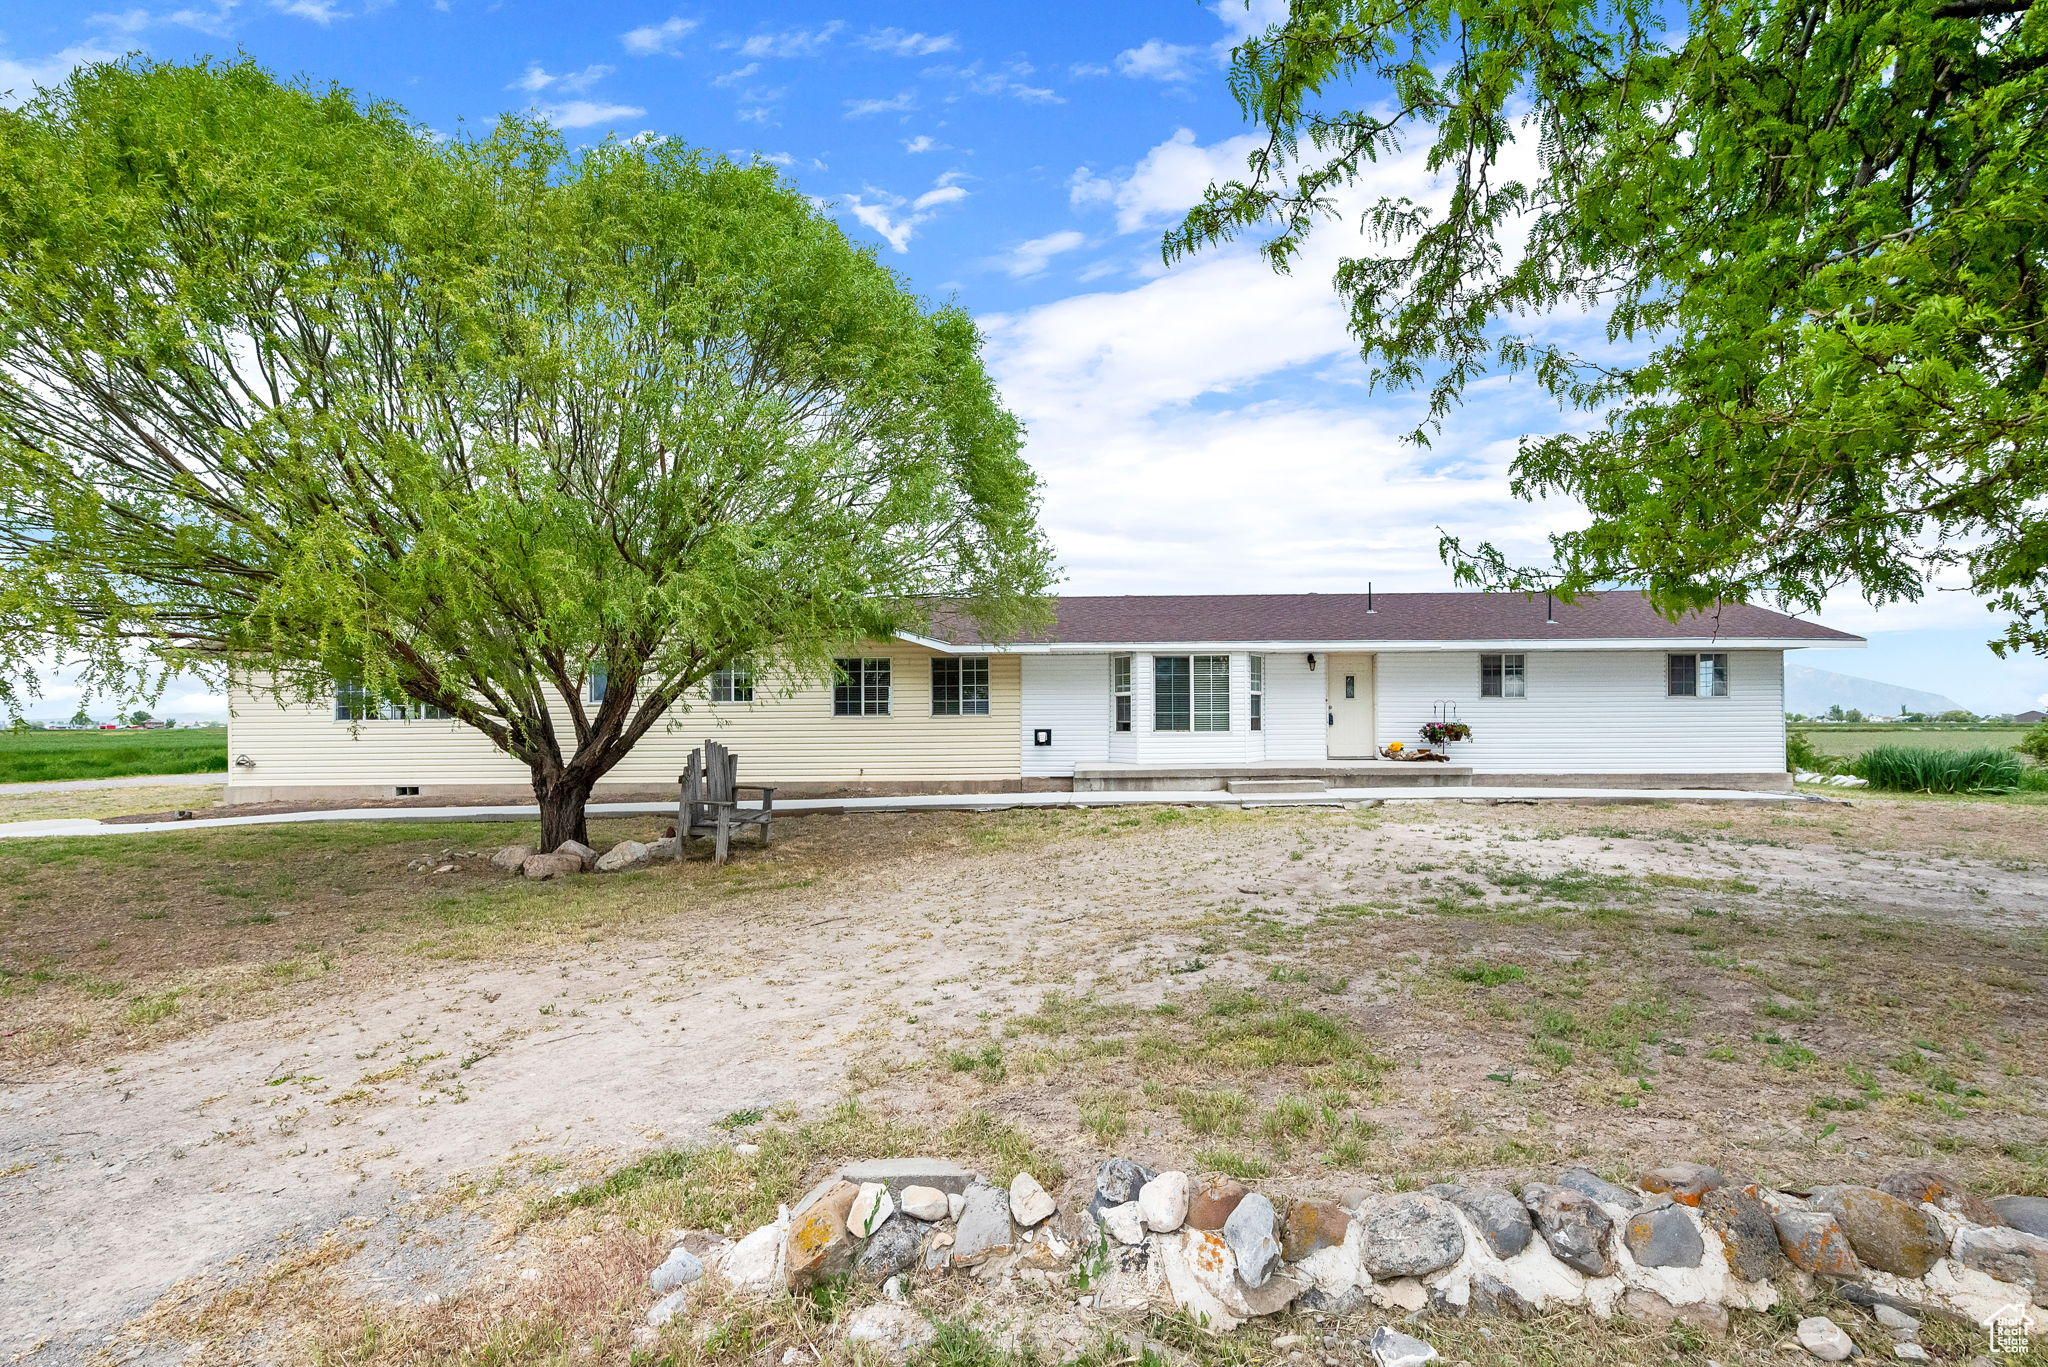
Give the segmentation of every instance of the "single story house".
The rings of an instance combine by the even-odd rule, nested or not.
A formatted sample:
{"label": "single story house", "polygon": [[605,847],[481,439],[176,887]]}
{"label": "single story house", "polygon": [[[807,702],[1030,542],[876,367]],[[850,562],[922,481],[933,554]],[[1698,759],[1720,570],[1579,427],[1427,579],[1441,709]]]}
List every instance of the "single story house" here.
{"label": "single story house", "polygon": [[[1290,594],[1060,597],[1052,625],[1022,640],[985,641],[964,621],[850,649],[829,678],[780,680],[732,670],[707,681],[665,728],[651,732],[598,790],[597,800],[672,791],[687,752],[708,735],[738,752],[744,781],[779,785],[786,796],[1045,790],[1194,789],[1289,779],[1320,779],[1334,787],[1406,782],[1784,788],[1783,654],[1793,648],[1862,646],[1862,638],[1754,606],[1735,605],[1669,622],[1636,593],[1610,592],[1567,605],[1520,593]],[[524,768],[459,723],[365,698],[343,686],[331,704],[281,704],[263,689],[231,690],[229,802],[410,796],[511,801],[531,797]],[[1447,744],[1448,763],[1399,762],[1388,751],[1425,749],[1420,729],[1433,719],[1463,722],[1472,738]]]}
{"label": "single story house", "polygon": [[2030,726],[2039,724],[2048,717],[2043,711],[2036,709],[2016,713],[2013,719],[2016,723]]}

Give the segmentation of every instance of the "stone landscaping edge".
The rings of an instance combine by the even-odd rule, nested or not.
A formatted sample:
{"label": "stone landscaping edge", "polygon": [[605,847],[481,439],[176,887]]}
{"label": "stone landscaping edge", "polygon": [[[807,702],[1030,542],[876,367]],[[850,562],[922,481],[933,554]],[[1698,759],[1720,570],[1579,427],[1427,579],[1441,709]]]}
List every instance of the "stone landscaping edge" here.
{"label": "stone landscaping edge", "polygon": [[[2011,1346],[2048,1333],[2048,1198],[2013,1195],[1984,1200],[1938,1169],[1904,1169],[1870,1186],[1844,1183],[1796,1193],[1728,1179],[1714,1168],[1685,1162],[1644,1172],[1626,1187],[1578,1167],[1509,1187],[1447,1183],[1407,1192],[1274,1199],[1228,1176],[1153,1169],[1124,1156],[1103,1161],[1084,1206],[1066,1212],[1028,1171],[1001,1187],[949,1161],[919,1158],[850,1163],[742,1238],[679,1231],[671,1255],[651,1273],[647,1336],[685,1311],[697,1282],[748,1298],[800,1295],[842,1279],[880,1286],[884,1298],[849,1315],[843,1334],[900,1358],[933,1338],[935,1327],[906,1302],[911,1280],[955,1275],[1076,1300],[1084,1311],[1181,1311],[1214,1333],[1293,1308],[1328,1318],[1374,1310],[1405,1315],[1416,1334],[1381,1325],[1359,1345],[1376,1367],[1418,1367],[1439,1357],[1425,1336],[1430,1316],[1532,1316],[1565,1307],[1724,1334],[1731,1314],[1805,1301],[1824,1283],[1869,1312],[1899,1361],[1928,1360],[1917,1333],[1928,1316],[1981,1326]],[[1857,1348],[1836,1322],[1816,1315],[1798,1323],[1796,1342],[1818,1361],[1843,1361]]]}

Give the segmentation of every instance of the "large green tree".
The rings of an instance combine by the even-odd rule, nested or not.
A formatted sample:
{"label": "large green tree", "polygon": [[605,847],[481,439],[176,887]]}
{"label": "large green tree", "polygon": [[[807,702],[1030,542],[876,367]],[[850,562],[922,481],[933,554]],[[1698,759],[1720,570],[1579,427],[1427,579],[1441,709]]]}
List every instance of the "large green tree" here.
{"label": "large green tree", "polygon": [[[667,141],[611,142],[573,154],[548,127],[508,119],[487,137],[441,141],[390,106],[272,77],[243,63],[96,65],[0,119],[0,673],[11,700],[34,690],[30,661],[59,658],[101,691],[123,691],[150,665],[227,672],[309,700],[342,680],[445,711],[530,768],[546,848],[582,835],[591,787],[711,671],[744,660],[817,671],[836,645],[911,625],[934,597],[962,603],[996,632],[1029,618],[1050,575],[1018,424],[999,404],[962,311],[925,306],[769,167],[733,165]],[[602,668],[608,685],[595,704],[587,681]]]}
{"label": "large green tree", "polygon": [[[1599,415],[1591,431],[1525,441],[1511,474],[1520,495],[1568,494],[1591,511],[1589,527],[1553,537],[1554,566],[1519,569],[1490,545],[1444,544],[1465,579],[1506,587],[1642,584],[1667,611],[1762,595],[1809,609],[1842,583],[1882,602],[1919,596],[1933,576],[1953,572],[2011,616],[1999,648],[2048,649],[2048,308],[2048,140],[2048,7],[2025,0],[1697,0],[1685,7],[1630,0],[1291,0],[1286,17],[1236,50],[1230,85],[1247,115],[1270,134],[1242,179],[1218,185],[1166,240],[1168,258],[1250,231],[1280,268],[1346,196],[1363,196],[1359,243],[1334,277],[1378,381],[1430,390],[1425,436],[1480,376],[1524,370],[1564,404]],[[1373,193],[1374,167],[1407,143],[1448,186],[1438,204]],[[1530,318],[1584,312],[1606,325],[1608,347],[1576,351]]]}

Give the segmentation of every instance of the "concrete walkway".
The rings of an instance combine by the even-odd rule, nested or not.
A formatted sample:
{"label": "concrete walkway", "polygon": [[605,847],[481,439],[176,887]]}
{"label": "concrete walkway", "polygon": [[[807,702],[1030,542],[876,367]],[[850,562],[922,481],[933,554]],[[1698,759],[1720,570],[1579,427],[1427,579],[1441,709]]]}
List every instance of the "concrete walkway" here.
{"label": "concrete walkway", "polygon": [[[1217,791],[1168,791],[997,793],[798,800],[778,802],[777,813],[946,811],[997,811],[1015,808],[1087,808],[1155,805],[1252,807],[1460,801],[1500,802],[1653,803],[1796,805],[1830,801],[1807,793],[1698,789],[1670,789],[1388,786],[1329,790],[1325,793],[1248,795]],[[260,825],[342,821],[417,822],[530,822],[539,819],[534,805],[453,807],[362,808],[200,818],[190,820],[111,824],[91,819],[58,819],[0,824],[0,838],[123,835]],[[587,808],[591,817],[673,816],[674,803],[593,803]]]}
{"label": "concrete walkway", "polygon": [[226,783],[230,775],[222,773],[155,774],[61,781],[46,781],[0,784],[0,797],[27,793],[151,787],[158,786],[191,786]]}

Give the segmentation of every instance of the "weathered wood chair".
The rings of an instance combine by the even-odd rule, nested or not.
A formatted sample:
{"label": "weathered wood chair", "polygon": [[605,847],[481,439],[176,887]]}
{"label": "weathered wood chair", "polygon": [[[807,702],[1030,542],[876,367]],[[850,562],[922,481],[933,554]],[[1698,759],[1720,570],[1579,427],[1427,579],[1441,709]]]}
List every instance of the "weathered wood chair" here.
{"label": "weathered wood chair", "polygon": [[[758,830],[762,846],[769,844],[775,787],[760,785],[737,784],[737,757],[719,743],[707,740],[701,749],[691,751],[681,778],[677,826],[677,859],[683,859],[690,836],[711,836],[714,840],[714,864],[722,864],[728,860],[732,831],[749,825]],[[743,790],[760,793],[759,809],[741,808],[739,795]]]}

